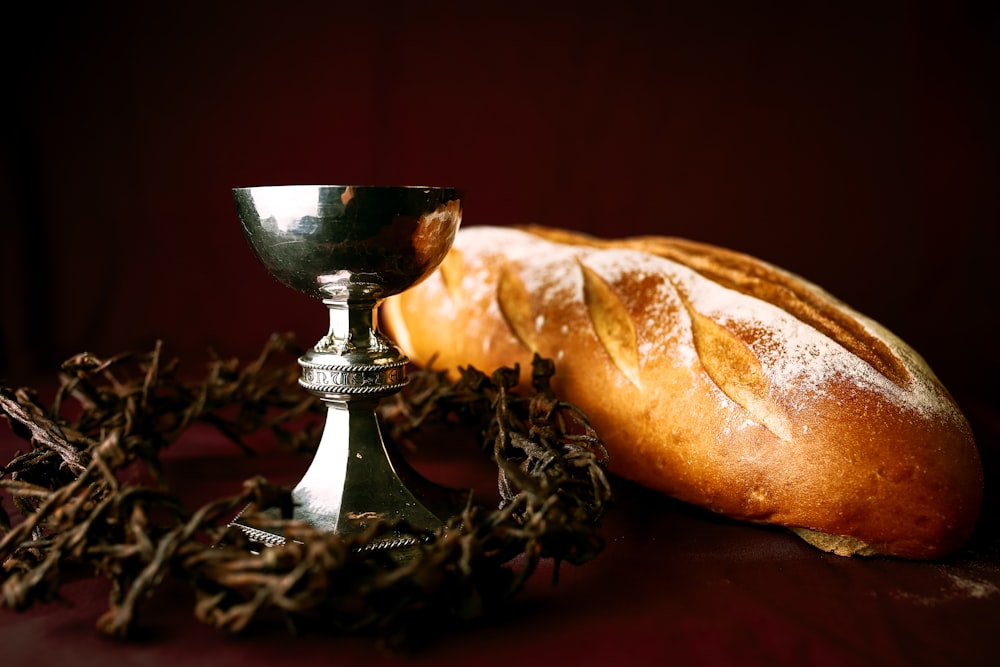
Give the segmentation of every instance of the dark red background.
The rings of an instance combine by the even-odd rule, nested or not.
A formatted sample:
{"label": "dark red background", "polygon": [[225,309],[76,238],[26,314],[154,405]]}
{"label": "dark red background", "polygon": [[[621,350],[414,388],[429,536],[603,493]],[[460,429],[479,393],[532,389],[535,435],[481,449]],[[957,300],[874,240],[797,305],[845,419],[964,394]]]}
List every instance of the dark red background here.
{"label": "dark red background", "polygon": [[[684,2],[430,2],[123,3],[3,9],[0,177],[0,380],[19,385],[52,375],[62,359],[85,349],[100,355],[149,346],[159,337],[197,373],[209,347],[225,355],[251,356],[273,330],[294,330],[310,343],[326,330],[323,307],[278,285],[256,264],[243,240],[229,191],[234,186],[292,183],[455,184],[468,190],[465,225],[537,222],[609,236],[644,234],[679,235],[748,252],[806,276],[892,329],[924,355],[972,420],[987,466],[987,517],[966,570],[1000,583],[994,480],[1000,431],[997,293],[1000,150],[1000,15],[992,3]],[[766,633],[793,627],[814,583],[848,610],[880,581],[922,581],[932,589],[943,571],[878,561],[873,566],[816,555],[802,545],[742,526],[706,524],[668,506],[656,521],[690,527],[680,551],[669,551],[678,568],[704,567],[753,595],[754,604],[730,606],[728,631],[712,625],[709,606],[693,615],[669,650],[706,637],[689,655],[730,661],[740,645],[738,627],[787,573],[807,572],[771,611],[782,623],[757,618]],[[832,664],[872,661],[914,664],[920,651],[899,649],[911,628],[933,627],[941,615],[877,598],[858,627],[831,633],[828,619],[806,621],[818,643]],[[946,656],[1000,655],[997,642],[978,631],[1000,612],[990,596],[962,608],[949,628],[963,639],[932,642]],[[644,565],[628,575],[637,589],[654,566],[636,549],[612,543],[608,558]],[[566,612],[587,619],[588,590],[571,585]],[[648,641],[664,636],[656,619],[636,613]],[[19,627],[45,636],[53,627],[33,615]],[[803,661],[762,650],[760,663]],[[644,496],[628,493],[622,505],[649,507]],[[777,571],[759,563],[786,557],[795,552]],[[669,617],[685,624],[682,604]],[[72,626],[90,637],[89,621]]]}
{"label": "dark red background", "polygon": [[265,3],[120,4],[112,9],[36,9],[6,22],[2,194],[2,329],[0,375],[45,371],[82,348],[104,355],[163,338],[171,351],[202,356],[209,345],[223,353],[249,354],[272,330],[293,329],[310,340],[324,332],[323,308],[278,286],[255,264],[240,233],[229,191],[233,186],[306,182],[458,184],[469,191],[464,225],[536,222],[606,235],[650,233],[686,236],[748,252],[804,275],[886,324],[923,353],[948,385],[962,389],[992,385],[1000,369],[991,314],[997,292],[998,243],[997,13],[989,3],[849,3],[652,2],[607,3],[305,2],[265,8]]}

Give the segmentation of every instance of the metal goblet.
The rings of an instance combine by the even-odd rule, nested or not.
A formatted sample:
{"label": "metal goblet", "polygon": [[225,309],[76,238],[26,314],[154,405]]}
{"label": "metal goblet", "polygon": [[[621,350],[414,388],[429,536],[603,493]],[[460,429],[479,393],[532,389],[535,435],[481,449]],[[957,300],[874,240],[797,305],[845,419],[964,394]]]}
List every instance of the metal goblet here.
{"label": "metal goblet", "polygon": [[[328,409],[320,445],[305,475],[293,489],[294,517],[321,529],[345,535],[362,532],[376,519],[403,519],[416,530],[437,530],[460,506],[459,495],[424,479],[382,438],[375,410],[379,400],[405,387],[407,358],[377,327],[377,309],[381,301],[422,281],[441,263],[452,244],[462,217],[463,193],[453,187],[294,185],[240,188],[233,190],[236,207],[251,249],[266,269],[284,285],[321,300],[329,309],[330,324],[327,334],[299,359],[301,387],[319,397]],[[232,522],[256,541],[269,546],[284,543],[284,537],[238,517]],[[412,545],[414,539],[391,535],[371,548],[394,548]]]}

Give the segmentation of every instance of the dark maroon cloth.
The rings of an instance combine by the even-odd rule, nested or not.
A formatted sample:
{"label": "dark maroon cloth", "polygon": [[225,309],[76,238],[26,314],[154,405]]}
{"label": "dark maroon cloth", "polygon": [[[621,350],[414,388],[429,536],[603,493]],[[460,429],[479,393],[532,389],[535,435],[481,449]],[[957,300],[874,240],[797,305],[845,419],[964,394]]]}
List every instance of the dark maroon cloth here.
{"label": "dark maroon cloth", "polygon": [[[880,3],[611,2],[334,2],[218,3],[53,8],[35,2],[4,13],[0,178],[0,378],[13,385],[47,382],[63,359],[85,349],[103,357],[160,340],[196,373],[210,350],[249,359],[272,331],[292,330],[308,343],[326,332],[322,306],[281,286],[256,264],[238,228],[230,187],[282,183],[420,183],[463,186],[468,192],[464,225],[538,223],[608,236],[655,234],[682,236],[747,252],[805,276],[892,329],[925,357],[972,421],[986,468],[986,501],[980,528],[967,550],[942,564],[842,558],[820,553],[783,531],[727,522],[622,482],[605,528],[608,551],[593,565],[565,569],[556,588],[539,576],[503,622],[460,632],[408,662],[444,664],[836,664],[925,665],[1000,664],[1000,551],[995,490],[1000,428],[998,331],[994,321],[1000,254],[998,13],[992,2]],[[95,638],[92,627],[107,594],[100,584],[82,579],[65,590],[75,606],[0,613],[0,660],[5,664],[145,664],[390,663],[367,642],[309,635],[293,641],[279,631],[232,640],[190,621],[191,599],[169,587],[149,608],[150,640],[125,646]],[[257,470],[200,430],[174,454],[179,485],[195,498],[210,498]],[[2,426],[2,451],[16,444]],[[295,462],[273,461],[290,475]]]}

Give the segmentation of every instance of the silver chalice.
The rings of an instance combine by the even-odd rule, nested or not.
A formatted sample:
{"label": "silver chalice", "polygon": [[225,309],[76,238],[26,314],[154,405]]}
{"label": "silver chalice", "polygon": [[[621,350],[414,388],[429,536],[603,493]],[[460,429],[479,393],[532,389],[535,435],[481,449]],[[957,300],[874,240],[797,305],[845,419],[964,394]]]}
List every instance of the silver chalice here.
{"label": "silver chalice", "polygon": [[[438,529],[460,507],[459,494],[424,479],[382,438],[375,410],[380,400],[407,385],[406,356],[377,327],[377,309],[381,301],[422,281],[441,263],[453,242],[462,217],[463,193],[456,188],[393,186],[288,185],[233,189],[235,204],[251,249],[266,269],[284,285],[321,300],[329,310],[329,330],[299,359],[301,387],[319,397],[328,409],[321,441],[309,468],[293,490],[294,516],[320,529],[346,535],[362,532],[376,519],[401,519],[418,531]],[[232,521],[253,540],[270,546],[284,543],[284,536],[239,517]],[[372,548],[410,547],[416,540],[405,535],[390,535]]]}

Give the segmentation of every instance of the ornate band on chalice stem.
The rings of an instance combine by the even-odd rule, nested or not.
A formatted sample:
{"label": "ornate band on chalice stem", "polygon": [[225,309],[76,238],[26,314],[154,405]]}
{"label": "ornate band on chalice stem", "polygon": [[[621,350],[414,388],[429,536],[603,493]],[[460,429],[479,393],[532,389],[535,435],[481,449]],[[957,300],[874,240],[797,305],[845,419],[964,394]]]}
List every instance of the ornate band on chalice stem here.
{"label": "ornate band on chalice stem", "polygon": [[299,360],[302,367],[301,386],[311,392],[324,395],[355,394],[382,394],[402,389],[407,383],[404,363],[397,367],[379,367],[327,366]]}
{"label": "ornate band on chalice stem", "polygon": [[[346,535],[363,531],[375,519],[403,519],[416,530],[436,530],[464,504],[463,494],[436,485],[417,474],[397,452],[383,441],[375,412],[379,400],[405,387],[407,358],[377,327],[377,309],[382,300],[417,284],[431,274],[449,251],[462,218],[463,193],[455,188],[404,186],[289,185],[234,189],[234,201],[250,247],[263,266],[284,285],[321,300],[329,310],[329,330],[300,360],[302,388],[319,397],[327,407],[327,418],[320,444],[307,472],[293,490],[294,516],[319,528]],[[237,517],[234,521],[252,539],[267,545],[281,544],[285,538]],[[406,538],[390,536],[375,548],[407,547]]]}

